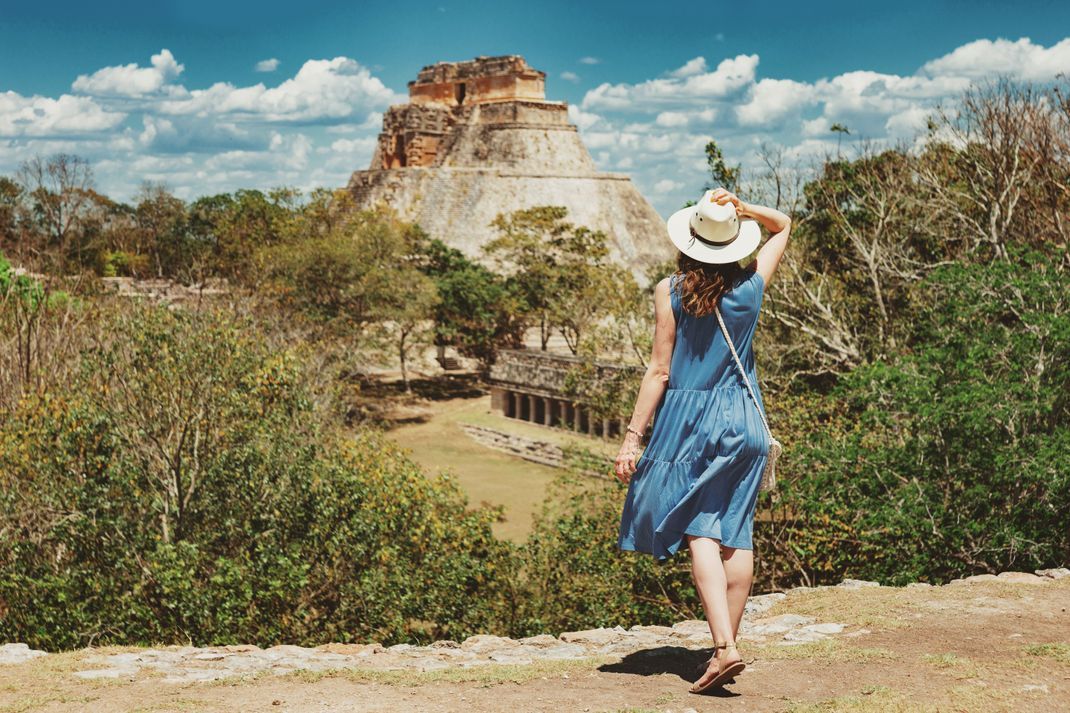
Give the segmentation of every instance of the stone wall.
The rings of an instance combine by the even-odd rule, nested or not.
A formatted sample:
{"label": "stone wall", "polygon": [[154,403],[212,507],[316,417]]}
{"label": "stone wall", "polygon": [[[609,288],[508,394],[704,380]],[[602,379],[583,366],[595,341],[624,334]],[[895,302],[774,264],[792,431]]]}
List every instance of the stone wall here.
{"label": "stone wall", "polygon": [[522,57],[515,55],[493,57],[480,56],[473,60],[461,62],[442,62],[422,68],[415,80],[408,83],[410,99],[413,103],[438,103],[452,106],[512,99],[540,99],[544,97],[545,73],[530,67]]}
{"label": "stone wall", "polygon": [[[604,656],[618,658],[642,652],[648,656],[659,652],[698,663],[707,657],[712,640],[706,620],[690,619],[667,625],[634,625],[627,629],[621,626],[542,634],[517,639],[480,633],[461,641],[439,640],[424,646],[404,643],[384,647],[381,643],[332,643],[313,648],[281,644],[265,649],[250,644],[208,647],[170,646],[119,652],[103,650],[82,659],[71,675],[88,680],[123,680],[144,671],[153,673],[162,684],[186,684],[265,674],[278,675],[296,671],[365,670],[397,670],[420,671],[467,668],[497,664],[532,664],[539,661],[578,659]],[[792,612],[793,604],[810,591],[829,587],[798,587],[787,591],[750,596],[738,632],[744,647],[791,647],[809,643],[862,636],[871,630],[826,618]],[[942,587],[970,587],[976,582],[992,579],[1023,587],[1022,597],[1028,600],[1033,587],[1059,587],[1070,573],[1065,567],[1032,573],[1014,572],[968,577]],[[50,655],[18,643],[0,645],[0,664],[23,665]],[[879,583],[848,579],[834,587],[850,590],[880,588]],[[770,610],[776,605],[790,611],[774,614]],[[916,583],[906,587],[931,588],[930,584]],[[996,612],[1013,622],[1013,617]]]}
{"label": "stone wall", "polygon": [[564,455],[561,448],[549,442],[525,437],[474,424],[461,423],[461,428],[474,440],[484,446],[516,456],[530,461],[557,468],[563,467],[565,463]]}
{"label": "stone wall", "polygon": [[[554,354],[535,350],[499,350],[497,361],[491,368],[489,378],[492,398],[491,409],[504,417],[610,438],[620,436],[626,427],[622,420],[602,418],[564,392],[566,376],[570,369],[582,363],[580,359],[567,355]],[[637,379],[642,376],[643,369],[638,367],[596,363],[597,376],[604,378],[625,371],[632,371]]]}
{"label": "stone wall", "polygon": [[104,291],[124,297],[143,298],[165,303],[187,302],[225,295],[229,292],[229,284],[224,278],[211,278],[199,284],[186,285],[169,279],[141,279],[129,277],[99,278]]}

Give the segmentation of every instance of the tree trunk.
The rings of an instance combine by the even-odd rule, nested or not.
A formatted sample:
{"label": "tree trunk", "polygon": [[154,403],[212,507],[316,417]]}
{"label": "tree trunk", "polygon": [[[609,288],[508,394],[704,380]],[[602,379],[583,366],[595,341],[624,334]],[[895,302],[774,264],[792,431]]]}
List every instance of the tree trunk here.
{"label": "tree trunk", "polygon": [[407,372],[406,355],[406,347],[405,343],[407,335],[407,330],[402,329],[399,344],[399,357],[404,389],[407,394],[411,394],[411,387]]}

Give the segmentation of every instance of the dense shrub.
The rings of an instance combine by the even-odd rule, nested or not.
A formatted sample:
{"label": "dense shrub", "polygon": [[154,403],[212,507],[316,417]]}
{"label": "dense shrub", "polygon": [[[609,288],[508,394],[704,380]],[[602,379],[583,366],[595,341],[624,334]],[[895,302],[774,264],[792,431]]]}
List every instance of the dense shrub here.
{"label": "dense shrub", "polygon": [[638,553],[622,553],[617,548],[617,535],[626,487],[613,479],[592,482],[590,478],[565,474],[559,477],[524,547],[522,577],[523,595],[517,598],[517,631],[523,634],[553,632],[619,625],[627,627],[639,622],[668,624],[683,618],[699,618],[703,616],[691,577],[686,547],[667,563],[658,564],[651,556]]}
{"label": "dense shrub", "polygon": [[78,379],[24,396],[0,427],[0,638],[52,649],[95,643],[196,642],[313,643],[335,640],[425,641],[433,637],[457,637],[505,626],[496,616],[510,548],[491,537],[494,510],[469,510],[457,485],[446,478],[429,479],[394,445],[372,430],[346,442],[311,408],[299,366],[285,354],[265,350],[251,328],[221,314],[149,308],[114,313],[108,340],[84,351]]}
{"label": "dense shrub", "polygon": [[1070,558],[1070,302],[1070,279],[1056,258],[1013,249],[1015,259],[984,264],[955,263],[940,268],[918,285],[910,348],[903,354],[852,370],[829,396],[828,410],[841,412],[839,428],[818,428],[790,450],[794,477],[782,497],[799,511],[788,538],[788,547],[806,552],[806,569],[818,581],[849,575],[900,584],[917,579],[940,581],[966,574],[1064,565]]}

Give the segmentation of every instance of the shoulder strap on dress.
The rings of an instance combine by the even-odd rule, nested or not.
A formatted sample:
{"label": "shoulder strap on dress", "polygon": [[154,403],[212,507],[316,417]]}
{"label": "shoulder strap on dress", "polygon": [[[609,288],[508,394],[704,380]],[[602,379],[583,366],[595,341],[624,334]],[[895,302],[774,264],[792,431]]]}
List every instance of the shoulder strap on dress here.
{"label": "shoulder strap on dress", "polygon": [[719,307],[715,305],[715,312],[722,332],[749,393],[755,403],[760,416],[768,434],[772,439],[772,435],[760,404],[752,388],[743,366],[739,358],[720,312]]}

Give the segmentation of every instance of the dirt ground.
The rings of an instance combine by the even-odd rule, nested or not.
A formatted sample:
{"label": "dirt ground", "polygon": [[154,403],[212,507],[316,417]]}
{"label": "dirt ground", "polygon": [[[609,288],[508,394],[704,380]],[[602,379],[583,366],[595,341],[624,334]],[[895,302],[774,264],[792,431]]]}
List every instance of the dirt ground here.
{"label": "dirt ground", "polygon": [[471,713],[510,711],[960,711],[1070,711],[1070,578],[1037,584],[988,581],[929,588],[835,588],[796,592],[776,606],[774,613],[796,613],[847,624],[843,634],[817,642],[790,646],[740,642],[740,650],[749,665],[733,684],[703,696],[687,693],[693,668],[706,652],[666,646],[619,657],[527,665],[489,666],[418,673],[349,670],[324,674],[261,675],[212,683],[165,684],[146,673],[129,680],[85,681],[72,674],[88,667],[83,659],[101,649],[54,654],[26,663],[0,667],[0,712],[35,711],[444,711]]}

